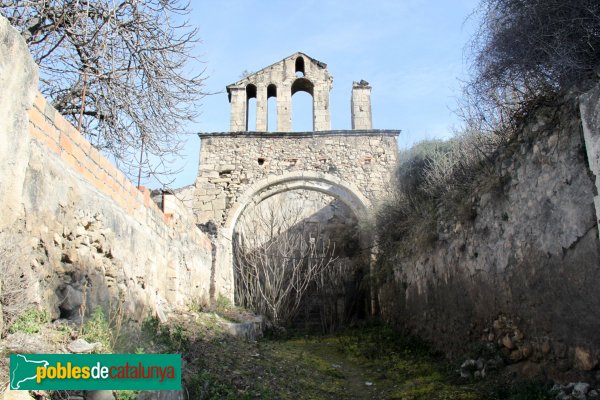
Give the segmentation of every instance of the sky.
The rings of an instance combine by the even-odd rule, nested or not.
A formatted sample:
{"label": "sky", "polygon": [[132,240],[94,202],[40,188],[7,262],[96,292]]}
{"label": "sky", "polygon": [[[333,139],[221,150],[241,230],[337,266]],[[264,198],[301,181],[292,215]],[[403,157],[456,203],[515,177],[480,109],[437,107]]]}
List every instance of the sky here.
{"label": "sky", "polygon": [[[239,80],[244,71],[257,71],[298,51],[326,63],[334,81],[330,96],[331,129],[350,129],[350,99],[352,82],[364,79],[372,86],[373,129],[400,129],[399,148],[407,148],[420,140],[450,137],[461,122],[455,112],[461,93],[462,82],[468,78],[467,47],[477,22],[473,14],[479,0],[373,0],[369,1],[339,0],[239,0],[195,1],[190,3],[189,24],[198,28],[201,41],[196,50],[202,63],[189,66],[197,72],[204,69],[205,92],[214,93],[202,99],[199,120],[186,126],[188,132],[229,131],[229,106],[225,86]],[[170,186],[175,188],[193,183],[197,173],[200,142],[196,135],[189,135],[184,152],[184,158],[179,164],[183,169]],[[293,106],[297,103],[301,114],[302,100],[298,103],[295,94]],[[158,186],[149,181],[149,186]]]}

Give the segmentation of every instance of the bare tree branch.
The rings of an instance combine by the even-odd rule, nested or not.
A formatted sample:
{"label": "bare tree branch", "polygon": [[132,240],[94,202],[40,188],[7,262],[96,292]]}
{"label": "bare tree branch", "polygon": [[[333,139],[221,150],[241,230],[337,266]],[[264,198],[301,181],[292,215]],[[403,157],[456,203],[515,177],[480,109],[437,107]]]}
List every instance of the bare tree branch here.
{"label": "bare tree branch", "polygon": [[[111,155],[130,177],[136,176],[141,163],[146,176],[174,172],[169,169],[170,159],[181,151],[184,124],[198,116],[198,103],[204,95],[204,70],[190,73],[191,63],[200,61],[191,53],[199,42],[196,29],[181,21],[189,12],[189,3],[179,0],[30,0],[26,1],[2,1],[0,12],[23,34],[41,71],[41,92],[53,102],[54,107],[76,125],[81,115],[81,129],[95,147]],[[143,139],[143,159],[139,159]]]}

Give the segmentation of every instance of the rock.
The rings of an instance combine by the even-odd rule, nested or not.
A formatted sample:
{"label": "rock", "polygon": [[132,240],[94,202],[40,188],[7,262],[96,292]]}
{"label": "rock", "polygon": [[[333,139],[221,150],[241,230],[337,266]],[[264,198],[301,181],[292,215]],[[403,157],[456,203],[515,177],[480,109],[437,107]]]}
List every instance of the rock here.
{"label": "rock", "polygon": [[583,382],[579,382],[574,385],[572,392],[572,394],[575,398],[580,399],[586,399],[587,396],[586,396],[590,389],[590,385],[587,383]]}
{"label": "rock", "polygon": [[476,366],[478,370],[482,370],[485,366],[485,360],[482,358],[478,358],[476,362]]}
{"label": "rock", "polygon": [[115,400],[115,396],[114,396],[112,391],[110,390],[98,390],[96,391],[88,391],[86,394],[85,400]]}
{"label": "rock", "polygon": [[508,349],[511,350],[515,347],[513,342],[511,338],[510,338],[508,334],[506,334],[502,339],[502,345]]}
{"label": "rock", "polygon": [[598,360],[594,358],[592,354],[587,349],[577,346],[575,350],[575,355],[576,367],[581,370],[585,371],[589,371],[595,368],[598,363]]}
{"label": "rock", "polygon": [[522,360],[523,359],[523,355],[521,351],[521,350],[518,350],[518,349],[511,352],[509,357],[512,362],[517,362]]}
{"label": "rock", "polygon": [[517,329],[514,334],[513,340],[518,342],[522,340],[523,340],[524,336],[522,332],[521,331]]}
{"label": "rock", "polygon": [[10,387],[7,386],[6,389],[3,394],[2,399],[5,400],[33,400],[35,399],[31,396],[30,396],[29,392],[24,390],[10,390]]}
{"label": "rock", "polygon": [[41,334],[28,334],[21,332],[16,332],[16,333],[7,335],[5,339],[5,348],[8,353],[23,354],[27,354],[42,353],[40,354],[54,353],[56,350],[53,344],[48,341],[48,339]]}
{"label": "rock", "polygon": [[588,398],[591,399],[599,398],[600,397],[600,393],[597,391],[593,389],[588,392]]}
{"label": "rock", "polygon": [[467,359],[461,364],[459,372],[461,377],[464,378],[470,378],[473,374],[474,372],[479,370],[478,369],[477,363],[475,360],[471,359]]}
{"label": "rock", "polygon": [[546,354],[550,353],[551,349],[550,344],[551,343],[547,340],[543,342],[541,348],[542,353]]}
{"label": "rock", "polygon": [[165,390],[163,391],[143,391],[139,392],[137,399],[140,400],[183,400],[188,398],[184,395],[182,391],[169,391]]}
{"label": "rock", "polygon": [[532,354],[532,350],[531,346],[527,345],[525,345],[520,348],[522,349],[520,349],[523,356],[523,358],[527,358]]}
{"label": "rock", "polygon": [[67,349],[72,353],[79,354],[87,353],[91,353],[96,350],[101,350],[102,344],[98,342],[93,343],[89,343],[84,339],[80,338],[72,342],[67,345]]}
{"label": "rock", "polygon": [[70,285],[66,285],[61,294],[64,299],[62,303],[60,304],[60,308],[64,310],[71,311],[75,310],[79,308],[83,302],[83,292],[74,288]]}

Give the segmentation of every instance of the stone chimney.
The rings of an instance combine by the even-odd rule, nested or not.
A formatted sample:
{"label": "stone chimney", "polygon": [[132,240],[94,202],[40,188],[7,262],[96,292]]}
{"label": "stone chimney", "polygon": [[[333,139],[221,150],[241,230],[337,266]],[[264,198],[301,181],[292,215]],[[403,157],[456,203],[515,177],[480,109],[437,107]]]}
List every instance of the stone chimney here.
{"label": "stone chimney", "polygon": [[359,82],[353,82],[351,101],[351,107],[352,129],[355,130],[368,130],[372,129],[372,125],[371,102],[370,98],[371,92],[371,87],[368,82],[362,80]]}

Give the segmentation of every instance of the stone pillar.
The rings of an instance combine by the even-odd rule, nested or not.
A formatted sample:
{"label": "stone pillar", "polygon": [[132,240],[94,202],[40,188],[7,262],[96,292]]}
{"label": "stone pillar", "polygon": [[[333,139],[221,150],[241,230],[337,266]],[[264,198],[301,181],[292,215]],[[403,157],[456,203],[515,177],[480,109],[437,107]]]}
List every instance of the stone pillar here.
{"label": "stone pillar", "polygon": [[329,87],[322,85],[324,86],[315,86],[314,90],[313,99],[313,123],[314,131],[323,131],[330,130],[329,93]]}
{"label": "stone pillar", "polygon": [[600,195],[597,194],[600,193],[600,85],[596,85],[595,87],[580,97],[580,111],[585,144],[589,168],[595,177],[596,195],[594,198],[594,203],[596,212],[596,216],[599,230],[600,230]]}
{"label": "stone pillar", "polygon": [[267,90],[266,86],[262,85],[257,85],[256,110],[256,131],[261,132],[267,132]]}
{"label": "stone pillar", "polygon": [[247,105],[246,98],[246,92],[245,88],[241,87],[231,87],[229,88],[231,108],[230,131],[233,132],[241,132],[246,130],[246,109]]}
{"label": "stone pillar", "polygon": [[6,18],[0,16],[0,144],[0,186],[0,202],[3,208],[0,214],[0,232],[4,227],[12,225],[22,214],[23,210],[22,198],[23,186],[29,158],[29,148],[28,119],[26,111],[32,106],[37,92],[38,78],[38,69],[29,52],[26,43],[17,30],[12,27]]}
{"label": "stone pillar", "polygon": [[353,130],[368,130],[372,129],[371,99],[370,101],[371,88],[367,82],[362,79],[359,83],[355,82],[353,83],[351,99],[351,123]]}
{"label": "stone pillar", "polygon": [[291,115],[291,106],[292,102],[291,89],[289,85],[281,85],[281,88],[278,87],[277,104],[277,123],[278,125],[277,130],[280,132],[289,132],[292,130]]}

